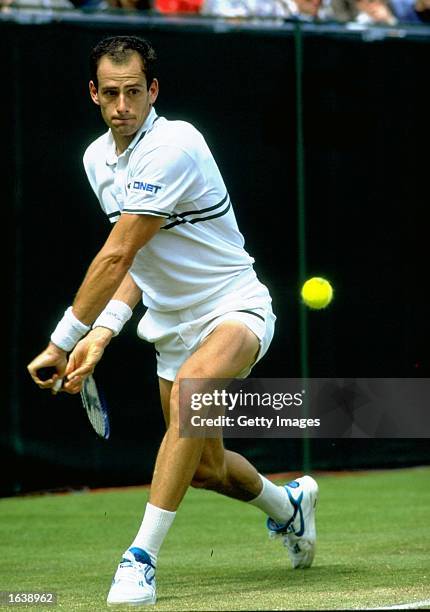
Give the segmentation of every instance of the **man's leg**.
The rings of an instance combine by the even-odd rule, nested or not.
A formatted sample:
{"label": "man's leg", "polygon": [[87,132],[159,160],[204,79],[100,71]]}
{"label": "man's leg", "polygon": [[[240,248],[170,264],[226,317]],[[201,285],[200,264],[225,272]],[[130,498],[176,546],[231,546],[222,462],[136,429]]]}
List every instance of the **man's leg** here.
{"label": "man's leg", "polygon": [[[242,322],[230,321],[221,324],[212,332],[193,355],[187,359],[179,371],[170,391],[168,426],[158,453],[150,493],[150,501],[147,505],[141,527],[131,547],[125,552],[114,579],[108,598],[108,604],[129,603],[138,604],[155,603],[155,582],[154,573],[158,551],[173,521],[176,510],[192,480],[200,463],[205,443],[204,439],[179,438],[179,378],[197,378],[201,379],[224,378],[232,378],[249,366],[255,361],[259,348],[259,340]],[[255,481],[250,485],[258,490],[261,486]]]}
{"label": "man's leg", "polygon": [[[143,563],[142,568],[154,567],[159,549],[173,521],[176,511],[189,485],[210,489],[240,500],[249,501],[269,515],[276,528],[289,528],[296,516],[304,516],[300,506],[302,494],[299,503],[285,487],[278,487],[260,475],[246,459],[238,454],[225,450],[221,440],[188,439],[179,437],[179,379],[184,378],[211,379],[222,378],[233,378],[247,367],[254,363],[259,347],[259,340],[243,323],[229,321],[219,325],[192,356],[181,367],[173,384],[160,378],[160,392],[167,429],[158,453],[150,495],[142,524],[130,550],[139,557],[140,553],[150,553],[149,564]],[[307,554],[306,560],[302,563],[299,545],[294,540],[293,563],[294,567],[306,567],[312,562],[314,545],[311,542],[311,554]],[[155,587],[152,601],[144,601],[144,595],[140,603],[153,603],[155,599]],[[285,544],[290,548],[291,534]],[[295,481],[293,488],[301,486]],[[313,508],[308,512],[313,516]]]}
{"label": "man's leg", "polygon": [[[315,510],[318,494],[318,485],[309,475],[299,478],[280,488],[259,474],[253,466],[243,457],[236,453],[225,450],[221,439],[209,439],[199,446],[200,462],[193,462],[193,467],[198,463],[192,479],[189,483],[190,468],[186,482],[196,487],[209,489],[240,500],[250,502],[268,515],[267,525],[271,537],[279,537],[287,549],[294,568],[305,568],[311,565],[314,557],[316,536],[315,527]],[[179,378],[229,378],[235,376],[232,369],[240,373],[242,365],[237,360],[230,363],[223,360],[217,361],[219,351],[223,351],[229,342],[229,326],[234,324],[228,323],[219,326],[193,356],[182,367],[174,384],[170,386],[167,381],[160,381],[160,389],[168,431],[175,432],[179,441],[178,426],[179,400],[176,396]],[[151,492],[151,503],[162,509],[167,497],[154,488],[154,480]],[[257,355],[258,345],[254,341],[254,335],[247,330],[252,335],[248,338],[255,349],[252,359],[245,365],[252,365]],[[176,419],[174,429],[172,429],[172,418]],[[159,454],[161,465],[164,457]],[[168,449],[164,449],[168,457]]]}
{"label": "man's leg", "polygon": [[[206,439],[199,464],[191,482],[191,486],[215,491],[219,493],[238,500],[249,502],[259,508],[266,514],[281,523],[291,514],[291,505],[284,488],[275,485],[258,473],[254,466],[244,457],[238,453],[225,449],[222,439]],[[173,382],[159,378],[160,394],[166,426],[169,427],[170,411],[170,396]]]}
{"label": "man's leg", "polygon": [[[169,408],[169,425],[158,454],[154,472],[150,495],[150,503],[166,510],[175,511],[192,481],[200,462],[205,444],[204,438],[179,438],[179,379],[209,379],[233,378],[239,373],[255,361],[259,348],[259,340],[242,322],[230,321],[221,324],[210,334],[197,350],[181,367],[171,388]],[[247,475],[251,489],[249,492],[250,498],[257,496],[262,486],[255,471],[245,459],[241,466]]]}
{"label": "man's leg", "polygon": [[[257,471],[249,461],[237,453],[225,449],[221,439],[206,439],[203,448],[199,464],[191,482],[192,487],[211,489],[230,497],[244,501],[248,501],[258,496],[262,488],[261,479]],[[167,429],[170,422],[170,401],[173,382],[160,378],[159,381],[161,402]]]}
{"label": "man's leg", "polygon": [[190,484],[195,487],[210,489],[239,500],[249,501],[279,523],[285,523],[294,510],[285,488],[277,486],[259,474],[249,461],[239,454],[225,449],[221,439],[179,438],[179,378],[199,378],[203,379],[230,378],[254,362],[259,348],[259,342],[255,335],[243,324],[228,322],[217,327],[201,346],[182,366],[174,383],[160,378],[160,396],[167,430],[158,454],[149,500],[141,527],[132,545],[147,550],[155,560],[178,505]]}

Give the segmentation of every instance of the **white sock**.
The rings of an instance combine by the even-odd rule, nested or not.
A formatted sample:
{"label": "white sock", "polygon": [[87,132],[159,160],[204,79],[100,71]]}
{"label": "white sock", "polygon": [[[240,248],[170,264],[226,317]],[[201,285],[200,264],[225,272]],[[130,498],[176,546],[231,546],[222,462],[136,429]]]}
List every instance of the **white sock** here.
{"label": "white sock", "polygon": [[293,509],[291,502],[289,500],[288,495],[284,487],[276,485],[260,474],[259,475],[262,481],[263,487],[261,493],[249,503],[257,507],[267,514],[271,518],[280,524],[286,523],[292,515]]}
{"label": "white sock", "polygon": [[148,502],[147,504],[142,522],[138,532],[130,548],[135,547],[143,549],[151,556],[152,560],[155,564],[161,546],[176,515],[176,512],[168,511],[153,505]]}

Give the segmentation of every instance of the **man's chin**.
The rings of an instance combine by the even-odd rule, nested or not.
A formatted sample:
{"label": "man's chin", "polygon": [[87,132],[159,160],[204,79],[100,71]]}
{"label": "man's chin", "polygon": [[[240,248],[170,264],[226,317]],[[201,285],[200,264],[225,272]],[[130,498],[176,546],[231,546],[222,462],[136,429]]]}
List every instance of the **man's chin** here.
{"label": "man's chin", "polygon": [[125,136],[132,135],[138,131],[139,127],[135,121],[124,120],[122,121],[116,121],[112,122],[111,127],[110,125],[112,131],[117,133],[120,135]]}

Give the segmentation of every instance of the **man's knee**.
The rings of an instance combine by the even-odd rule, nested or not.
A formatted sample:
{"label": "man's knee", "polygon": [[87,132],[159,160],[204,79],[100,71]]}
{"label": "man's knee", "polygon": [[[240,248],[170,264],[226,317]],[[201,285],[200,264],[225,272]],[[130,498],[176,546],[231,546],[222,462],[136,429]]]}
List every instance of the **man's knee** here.
{"label": "man's knee", "polygon": [[224,466],[204,463],[201,463],[198,467],[193,477],[191,484],[191,487],[216,491],[221,490],[224,480],[225,471]]}

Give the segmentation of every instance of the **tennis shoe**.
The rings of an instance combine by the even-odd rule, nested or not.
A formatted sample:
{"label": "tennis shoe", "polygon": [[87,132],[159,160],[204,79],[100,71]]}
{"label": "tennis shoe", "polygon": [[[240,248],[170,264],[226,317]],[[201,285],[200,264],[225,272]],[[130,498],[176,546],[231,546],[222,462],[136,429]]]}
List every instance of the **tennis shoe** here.
{"label": "tennis shoe", "polygon": [[309,568],[314,560],[316,541],[315,511],[318,495],[318,486],[315,480],[309,476],[303,476],[288,483],[284,486],[293,508],[293,513],[290,519],[284,524],[279,524],[271,518],[266,519],[270,538],[280,538],[287,549],[293,568]]}
{"label": "tennis shoe", "polygon": [[125,552],[116,572],[107,598],[107,605],[137,605],[155,604],[156,600],[155,566],[149,554],[142,549],[134,547]]}

